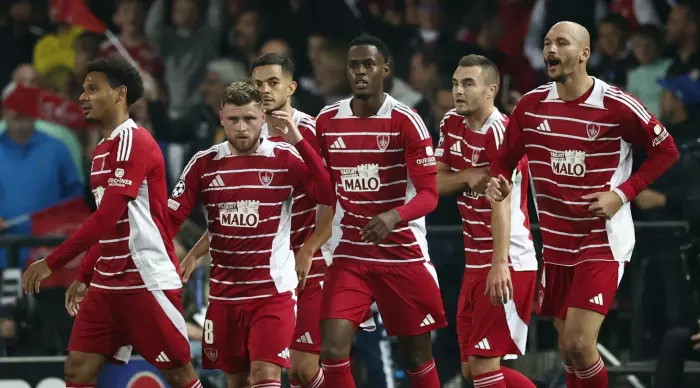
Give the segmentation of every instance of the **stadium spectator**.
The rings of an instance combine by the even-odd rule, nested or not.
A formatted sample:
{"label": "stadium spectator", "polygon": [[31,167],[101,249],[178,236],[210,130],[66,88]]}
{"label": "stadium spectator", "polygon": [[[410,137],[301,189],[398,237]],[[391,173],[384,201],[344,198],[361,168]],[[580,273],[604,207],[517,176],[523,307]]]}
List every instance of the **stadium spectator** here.
{"label": "stadium spectator", "polygon": [[145,30],[149,43],[164,61],[165,67],[165,81],[168,87],[168,113],[173,119],[180,118],[201,101],[201,95],[196,91],[205,75],[207,64],[218,56],[220,38],[223,28],[223,0],[210,0],[208,10],[200,9],[201,2],[193,0],[174,0],[170,19],[172,26],[166,24],[166,0],[156,0],[148,13]]}
{"label": "stadium spectator", "polygon": [[51,20],[55,26],[55,31],[44,35],[35,45],[33,55],[33,64],[36,70],[41,74],[46,73],[55,67],[65,67],[72,69],[75,63],[75,51],[73,45],[73,41],[84,31],[81,27],[76,25],[72,25],[67,21],[60,2],[52,2],[50,12]]}
{"label": "stadium spectator", "polygon": [[597,34],[595,51],[592,57],[589,65],[591,73],[595,75],[600,79],[612,85],[623,87],[627,84],[627,72],[634,64],[634,59],[627,50],[626,44],[629,33],[628,21],[623,16],[616,14],[610,14],[597,23]]}
{"label": "stadium spectator", "polygon": [[658,83],[649,81],[657,80],[664,78],[673,60],[661,57],[664,46],[664,38],[662,33],[655,25],[642,25],[635,30],[631,37],[632,54],[639,65],[635,68],[630,70],[627,76],[627,83],[626,90],[631,93],[637,96],[642,103],[646,106],[650,113],[656,115],[660,115],[660,102],[663,91],[662,87]]}
{"label": "stadium spectator", "polygon": [[674,50],[672,54],[674,61],[668,71],[668,75],[676,76],[688,73],[692,68],[700,68],[700,10],[697,4],[691,0],[680,0],[673,6],[666,22],[666,36],[667,42],[671,45]]}
{"label": "stadium spectator", "polygon": [[266,20],[261,11],[250,9],[242,12],[236,16],[236,20],[232,30],[229,32],[227,46],[225,47],[224,54],[237,60],[248,66],[257,58],[261,46],[266,36],[267,30]]}
{"label": "stadium spectator", "polygon": [[[7,131],[0,136],[0,217],[2,228],[1,232],[14,234],[27,235],[31,234],[31,225],[27,222],[9,225],[14,218],[47,208],[60,202],[83,194],[83,184],[67,147],[59,141],[36,130],[34,118],[24,117],[4,106],[3,115],[7,125]],[[13,263],[22,266],[29,257],[29,249],[23,249],[20,255],[20,263]],[[3,248],[0,252],[0,269],[7,266],[6,253]]]}
{"label": "stadium spectator", "polygon": [[428,48],[414,51],[410,59],[410,66],[408,74],[408,85],[414,90],[432,98],[438,83],[438,65],[435,50]]}
{"label": "stadium spectator", "polygon": [[9,2],[9,17],[6,25],[0,27],[0,45],[3,49],[3,54],[0,60],[0,88],[9,82],[16,67],[22,63],[28,63],[32,61],[33,50],[35,45],[43,34],[43,30],[35,26],[32,22],[33,7],[29,0],[13,0]]}

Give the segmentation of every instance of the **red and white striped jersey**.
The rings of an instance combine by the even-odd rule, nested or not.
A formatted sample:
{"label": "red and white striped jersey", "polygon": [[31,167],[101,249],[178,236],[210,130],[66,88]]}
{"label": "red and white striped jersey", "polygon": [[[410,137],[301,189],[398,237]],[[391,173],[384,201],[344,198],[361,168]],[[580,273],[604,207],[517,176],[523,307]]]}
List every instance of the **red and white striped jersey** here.
{"label": "red and white striped jersey", "polygon": [[344,99],[324,108],[317,117],[316,126],[320,149],[331,172],[331,176],[336,188],[337,199],[332,236],[326,247],[332,254],[333,260],[357,260],[381,263],[404,263],[429,261],[424,217],[407,222],[399,222],[385,240],[377,244],[363,242],[359,233],[374,216],[407,203],[417,194],[410,178],[437,173],[431,137],[420,116],[408,107],[386,94],[384,103],[375,115],[368,118],[359,118],[354,115],[351,108],[351,99]]}
{"label": "red and white striped jersey", "polygon": [[[642,145],[649,151],[673,154],[675,147],[666,129],[632,96],[598,79],[594,79],[594,86],[577,100],[561,101],[554,83],[546,84],[524,95],[513,112],[502,143],[496,142],[499,149],[496,155],[491,156],[491,175],[509,173],[523,155],[527,155],[542,235],[544,261],[553,264],[571,266],[587,261],[629,261],[635,242],[634,227],[629,203],[624,204],[611,220],[595,216],[588,209],[592,201],[582,199],[583,195],[614,190],[624,199],[633,199],[638,180],[629,180],[632,168],[632,144]],[[649,176],[659,176],[667,166],[650,167]]]}
{"label": "red and white striped jersey", "polygon": [[290,238],[294,198],[300,192],[311,194],[308,188],[311,184],[307,167],[295,147],[283,142],[274,142],[261,138],[261,143],[254,154],[241,156],[233,155],[227,141],[197,153],[187,165],[168,202],[174,225],[186,219],[198,202],[202,203],[207,221],[212,261],[210,276],[210,299],[217,302],[232,303],[244,302],[294,290],[298,284],[295,269],[295,260]]}
{"label": "red and white striped jersey", "polygon": [[146,129],[136,125],[130,118],[114,130],[109,138],[102,140],[93,152],[90,182],[93,195],[98,207],[106,190],[122,194],[134,199],[129,202],[126,210],[111,232],[99,240],[101,256],[97,259],[91,286],[107,291],[118,292],[132,292],[139,289],[158,290],[177,289],[182,287],[179,272],[179,264],[175,256],[167,225],[167,191],[164,160],[159,146]]}
{"label": "red and white striped jersey", "polygon": [[[508,118],[495,109],[480,129],[474,130],[467,127],[464,118],[453,109],[447,112],[441,123],[441,132],[440,143],[436,151],[436,159],[450,167],[451,171],[459,171],[475,167],[487,167],[489,163],[487,150],[502,136],[508,123]],[[457,199],[463,226],[464,248],[467,268],[487,268],[492,265],[493,241],[491,227],[491,204],[484,194],[479,194],[467,188]],[[522,158],[513,173],[513,187],[511,197],[511,227],[509,257],[509,265],[516,271],[524,271],[537,270],[537,260],[530,230],[530,224],[527,207],[528,175],[527,158]]]}
{"label": "red and white striped jersey", "polygon": [[[296,252],[312,234],[316,228],[317,210],[317,204],[313,201],[304,193],[297,193],[294,198],[292,211],[291,230],[291,239],[292,249]],[[320,154],[318,143],[316,136],[315,121],[314,117],[295,109],[292,114],[292,118],[303,136],[316,151]],[[322,281],[327,265],[320,249],[313,257],[311,268],[307,277],[307,284]],[[284,142],[283,137],[269,137],[269,130],[266,122],[262,129],[261,136],[275,142]]]}

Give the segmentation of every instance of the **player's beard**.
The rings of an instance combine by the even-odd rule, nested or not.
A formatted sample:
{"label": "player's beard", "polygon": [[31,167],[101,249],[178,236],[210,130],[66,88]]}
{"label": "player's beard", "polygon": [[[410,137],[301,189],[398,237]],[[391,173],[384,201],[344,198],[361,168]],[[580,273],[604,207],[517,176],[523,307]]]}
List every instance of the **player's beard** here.
{"label": "player's beard", "polygon": [[253,149],[260,143],[260,133],[258,133],[257,136],[251,137],[245,140],[245,144],[240,140],[234,138],[228,140],[231,145],[239,154],[244,155],[250,154]]}
{"label": "player's beard", "polygon": [[288,99],[286,98],[285,98],[271,109],[265,111],[268,114],[272,112],[282,110],[282,109],[287,103]]}

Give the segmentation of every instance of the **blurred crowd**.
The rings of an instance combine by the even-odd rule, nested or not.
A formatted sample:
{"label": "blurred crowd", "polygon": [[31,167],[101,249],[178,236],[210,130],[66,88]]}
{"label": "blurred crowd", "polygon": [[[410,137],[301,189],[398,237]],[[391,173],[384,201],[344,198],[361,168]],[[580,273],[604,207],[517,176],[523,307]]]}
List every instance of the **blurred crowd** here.
{"label": "blurred crowd", "polygon": [[[508,114],[523,94],[545,82],[542,42],[544,34],[556,21],[571,20],[586,26],[592,35],[591,74],[635,94],[655,116],[660,117],[681,150],[681,161],[673,170],[636,199],[639,221],[690,221],[692,230],[670,239],[639,240],[638,249],[650,264],[641,270],[640,280],[650,268],[661,268],[663,281],[649,298],[663,300],[662,329],[641,325],[632,335],[646,345],[650,330],[663,333],[666,328],[683,327],[700,316],[696,310],[686,308],[691,294],[682,279],[688,270],[681,257],[696,255],[681,247],[692,246],[700,216],[700,179],[691,179],[700,166],[700,1],[660,0],[87,0],[88,7],[114,35],[112,40],[56,17],[60,0],[4,0],[0,5],[0,84],[3,106],[0,128],[0,234],[30,234],[31,226],[22,217],[85,192],[92,150],[99,141],[97,131],[64,125],[71,110],[56,105],[48,107],[65,120],[43,120],[29,117],[4,102],[20,87],[40,88],[68,101],[79,98],[88,62],[97,57],[120,54],[114,38],[140,66],[146,85],[146,96],[132,107],[132,117],[152,133],[162,146],[171,182],[175,182],[184,164],[196,152],[225,139],[218,117],[219,99],[227,83],[248,77],[250,63],[262,53],[274,52],[293,58],[298,86],[291,105],[313,116],[324,106],[350,95],[345,63],[348,40],[364,32],[380,37],[390,47],[392,70],[386,92],[418,111],[437,142],[441,118],[452,106],[452,74],[461,56],[472,53],[487,56],[498,65],[502,75],[498,107]],[[450,269],[461,268],[461,238],[442,243],[441,236],[432,236],[439,241],[432,256],[450,284]],[[431,225],[459,225],[455,202],[447,198],[429,219]],[[0,318],[0,338],[16,338],[21,328],[10,320]],[[656,345],[636,350],[638,359],[655,354],[662,337],[659,333]],[[191,236],[180,236],[182,252],[193,242]],[[203,220],[194,220],[191,234],[198,237]],[[23,251],[15,265],[23,266],[29,254]],[[8,265],[4,251],[0,249],[0,269]],[[54,344],[45,352],[60,351],[60,346]],[[457,298],[445,295],[445,304]]]}

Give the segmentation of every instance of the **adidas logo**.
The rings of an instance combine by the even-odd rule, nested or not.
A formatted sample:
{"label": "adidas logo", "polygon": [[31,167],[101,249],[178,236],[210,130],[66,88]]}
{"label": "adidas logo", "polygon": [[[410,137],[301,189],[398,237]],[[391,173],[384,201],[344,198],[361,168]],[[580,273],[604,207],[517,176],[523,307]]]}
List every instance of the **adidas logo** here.
{"label": "adidas logo", "polygon": [[434,319],[433,318],[429,313],[424,319],[420,325],[420,327],[425,327],[435,323]]}
{"label": "adidas logo", "polygon": [[461,155],[461,142],[456,142],[450,147],[450,151]]}
{"label": "adidas logo", "polygon": [[290,352],[288,348],[285,348],[284,350],[280,352],[277,356],[283,359],[289,359],[290,357]]}
{"label": "adidas logo", "polygon": [[156,359],[157,362],[170,362],[169,358],[167,356],[164,352],[161,352]]}
{"label": "adidas logo", "polygon": [[342,138],[343,137],[339,137],[331,144],[330,148],[333,149],[343,149],[347,148]]}
{"label": "adidas logo", "polygon": [[489,343],[487,339],[485,338],[484,337],[475,347],[476,349],[485,350],[490,350],[491,348]]}
{"label": "adidas logo", "polygon": [[547,120],[546,119],[539,125],[538,125],[536,129],[543,132],[551,132],[551,129],[549,125]]}
{"label": "adidas logo", "polygon": [[594,304],[602,306],[604,305],[602,293],[599,293],[599,294],[589,300],[589,302]]}
{"label": "adidas logo", "polygon": [[209,185],[209,187],[221,187],[225,186],[225,185],[222,179],[218,174],[212,181]]}
{"label": "adidas logo", "polygon": [[307,332],[295,341],[298,343],[310,344],[314,344],[312,340],[309,332]]}

